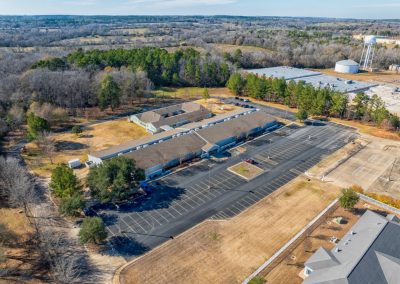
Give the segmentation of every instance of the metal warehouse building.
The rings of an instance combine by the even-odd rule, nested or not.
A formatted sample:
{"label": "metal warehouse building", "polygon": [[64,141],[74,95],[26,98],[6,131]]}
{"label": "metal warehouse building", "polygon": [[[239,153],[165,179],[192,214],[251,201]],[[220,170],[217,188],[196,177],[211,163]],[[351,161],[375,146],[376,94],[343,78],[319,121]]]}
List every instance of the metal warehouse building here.
{"label": "metal warehouse building", "polygon": [[[282,66],[278,67],[266,68],[258,69],[246,70],[247,73],[252,73],[257,75],[262,76],[277,78],[283,78],[288,81],[303,81],[304,83],[313,85],[316,88],[327,88],[344,93],[358,92],[368,90],[368,89],[377,85],[372,83],[349,80],[333,76],[323,75],[325,74],[304,69]],[[341,70],[346,71],[346,70],[353,71],[356,69],[348,59],[339,64],[339,69],[342,68]],[[352,61],[354,63],[358,65],[356,62]],[[348,65],[345,67],[346,63]]]}
{"label": "metal warehouse building", "polygon": [[212,113],[207,109],[201,105],[191,102],[184,103],[166,107],[130,116],[129,120],[143,127],[151,133],[156,133],[162,131],[168,130],[181,126],[185,124],[202,120],[211,117]]}

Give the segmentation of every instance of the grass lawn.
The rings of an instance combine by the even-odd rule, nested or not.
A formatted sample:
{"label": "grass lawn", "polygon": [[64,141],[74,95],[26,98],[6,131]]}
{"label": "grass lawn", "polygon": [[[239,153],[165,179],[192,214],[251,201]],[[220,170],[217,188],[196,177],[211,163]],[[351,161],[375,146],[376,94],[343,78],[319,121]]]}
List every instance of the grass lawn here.
{"label": "grass lawn", "polygon": [[[117,120],[95,124],[86,128],[80,137],[71,133],[66,133],[54,134],[52,138],[55,142],[57,150],[54,154],[53,159],[53,164],[51,163],[50,158],[47,154],[40,151],[35,142],[28,143],[23,152],[23,156],[29,167],[32,171],[40,176],[49,177],[52,171],[58,163],[65,163],[71,159],[78,158],[83,162],[87,159],[87,154],[91,152],[105,149],[109,147],[121,144],[131,140],[138,139],[149,134],[143,128],[135,124],[128,122],[126,118]],[[84,177],[88,170],[84,168],[76,170],[77,175]]]}
{"label": "grass lawn", "polygon": [[241,162],[227,169],[231,172],[249,181],[253,179],[258,176],[264,172],[264,170],[256,166],[246,162]]}

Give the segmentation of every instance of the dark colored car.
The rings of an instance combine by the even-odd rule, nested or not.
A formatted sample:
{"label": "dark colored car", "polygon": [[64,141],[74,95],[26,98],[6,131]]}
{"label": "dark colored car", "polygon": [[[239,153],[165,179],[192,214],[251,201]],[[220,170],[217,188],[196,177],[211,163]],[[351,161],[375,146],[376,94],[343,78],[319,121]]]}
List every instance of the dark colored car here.
{"label": "dark colored car", "polygon": [[241,99],[240,98],[236,96],[235,99],[237,100]]}
{"label": "dark colored car", "polygon": [[85,216],[92,217],[97,215],[95,211],[96,210],[94,210],[91,208],[84,208],[83,211],[85,215]]}
{"label": "dark colored car", "polygon": [[244,161],[250,164],[254,164],[252,165],[256,164],[256,161],[252,159],[248,158],[250,159],[247,159]]}

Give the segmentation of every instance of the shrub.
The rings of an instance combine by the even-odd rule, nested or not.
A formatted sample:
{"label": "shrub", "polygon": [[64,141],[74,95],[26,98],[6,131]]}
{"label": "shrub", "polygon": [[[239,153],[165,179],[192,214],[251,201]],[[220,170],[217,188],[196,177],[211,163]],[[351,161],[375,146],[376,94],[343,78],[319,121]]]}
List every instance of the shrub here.
{"label": "shrub", "polygon": [[340,206],[346,209],[351,209],[355,206],[359,199],[359,197],[357,193],[353,190],[351,188],[347,188],[342,190],[342,195],[339,199]]}
{"label": "shrub", "polygon": [[104,224],[101,218],[97,217],[86,217],[83,222],[80,230],[79,235],[80,242],[84,244],[88,243],[92,243],[97,244],[101,242],[107,238],[107,232],[106,232]]}
{"label": "shrub", "polygon": [[80,125],[76,125],[72,127],[71,132],[77,135],[80,135],[83,131],[83,127]]}
{"label": "shrub", "polygon": [[73,195],[74,196],[63,198],[61,201],[60,207],[59,208],[59,212],[63,215],[72,217],[76,217],[80,216],[81,212],[81,211],[85,206],[85,201],[82,194],[78,192]]}

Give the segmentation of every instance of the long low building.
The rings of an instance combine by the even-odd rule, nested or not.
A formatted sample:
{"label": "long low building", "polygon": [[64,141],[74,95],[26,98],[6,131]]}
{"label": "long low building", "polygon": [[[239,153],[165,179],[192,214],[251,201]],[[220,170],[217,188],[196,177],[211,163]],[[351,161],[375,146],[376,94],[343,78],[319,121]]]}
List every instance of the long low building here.
{"label": "long low building", "polygon": [[[206,124],[197,127],[187,132],[183,132],[170,139],[139,148],[122,154],[124,156],[135,160],[138,167],[144,169],[148,179],[162,174],[168,169],[194,158],[207,156],[211,153],[220,152],[251,136],[255,136],[267,130],[275,128],[278,124],[275,118],[262,111],[254,111],[245,115],[230,117],[218,123]],[[91,160],[97,164],[103,159],[92,157]],[[93,158],[100,159],[95,162]]]}
{"label": "long low building", "polygon": [[152,135],[139,139],[126,142],[117,146],[112,147],[102,150],[93,152],[88,155],[88,160],[93,163],[98,164],[105,160],[150,146],[150,145],[155,144],[175,138],[188,133],[193,130],[197,131],[204,128],[249,114],[257,110],[252,109],[248,109],[240,108],[239,109],[203,120],[199,122],[190,123],[180,127]]}
{"label": "long low building", "polygon": [[210,154],[222,151],[251,136],[255,136],[269,129],[273,129],[277,126],[277,122],[275,118],[262,111],[259,111],[217,124],[184,134],[180,136],[161,143],[151,145],[145,148],[125,154],[124,156],[135,160],[138,167],[144,169],[147,178],[151,178],[155,176],[160,175],[166,170],[187,161],[197,157],[204,157]]}
{"label": "long low building", "polygon": [[207,109],[201,105],[191,102],[187,102],[180,104],[174,105],[145,112],[130,116],[129,120],[143,127],[152,134],[156,133],[174,128],[179,127],[188,123],[200,121],[204,119],[212,117],[212,113]]}

